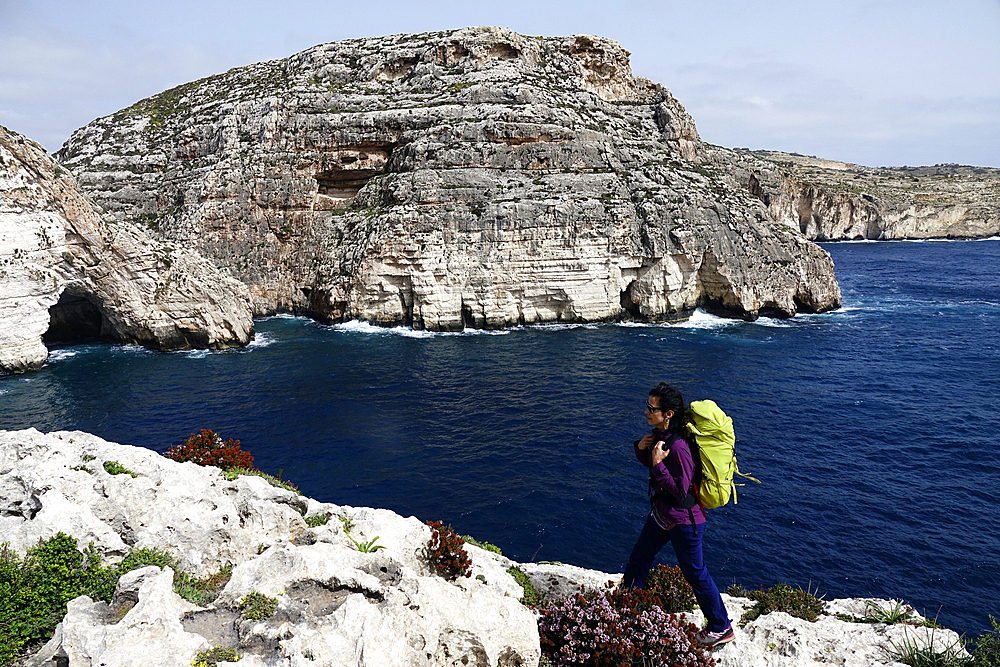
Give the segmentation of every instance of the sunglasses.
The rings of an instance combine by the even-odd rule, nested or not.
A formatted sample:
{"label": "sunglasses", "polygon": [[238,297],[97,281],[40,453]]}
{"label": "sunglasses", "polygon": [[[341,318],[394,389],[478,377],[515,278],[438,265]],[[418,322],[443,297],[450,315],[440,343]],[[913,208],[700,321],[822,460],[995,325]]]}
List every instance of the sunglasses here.
{"label": "sunglasses", "polygon": [[648,411],[653,412],[658,411],[662,411],[662,408],[654,406],[647,402],[645,407]]}

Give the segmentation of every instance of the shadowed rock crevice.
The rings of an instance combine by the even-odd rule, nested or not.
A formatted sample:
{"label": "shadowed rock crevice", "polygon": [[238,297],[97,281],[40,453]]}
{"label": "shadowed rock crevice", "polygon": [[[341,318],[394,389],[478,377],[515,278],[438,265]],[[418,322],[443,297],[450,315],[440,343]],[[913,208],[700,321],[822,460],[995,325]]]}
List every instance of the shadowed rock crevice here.
{"label": "shadowed rock crevice", "polygon": [[351,199],[376,175],[381,172],[376,170],[356,169],[348,170],[344,169],[324,172],[316,176],[318,194],[341,202]]}

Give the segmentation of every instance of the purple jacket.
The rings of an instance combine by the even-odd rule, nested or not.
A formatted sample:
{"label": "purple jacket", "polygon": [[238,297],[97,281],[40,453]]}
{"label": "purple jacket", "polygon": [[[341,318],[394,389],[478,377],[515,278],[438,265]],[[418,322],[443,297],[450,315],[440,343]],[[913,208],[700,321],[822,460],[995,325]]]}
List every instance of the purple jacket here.
{"label": "purple jacket", "polygon": [[[660,463],[653,467],[652,460],[651,447],[644,450],[639,449],[637,440],[634,446],[636,458],[650,470],[650,479],[656,492],[652,509],[654,518],[661,527],[667,529],[678,523],[690,525],[692,513],[696,524],[705,523],[705,513],[699,504],[695,504],[691,510],[673,507],[673,503],[682,501],[691,489],[695,468],[689,445],[683,438],[678,438],[669,446],[670,454]],[[670,433],[655,429],[654,433],[657,439],[669,442]]]}

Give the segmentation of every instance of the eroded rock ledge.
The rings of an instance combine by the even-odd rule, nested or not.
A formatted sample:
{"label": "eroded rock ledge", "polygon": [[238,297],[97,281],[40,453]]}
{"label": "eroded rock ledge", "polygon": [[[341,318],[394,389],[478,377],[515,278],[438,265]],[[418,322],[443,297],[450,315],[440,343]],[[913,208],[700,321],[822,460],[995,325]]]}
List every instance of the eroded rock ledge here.
{"label": "eroded rock ledge", "polygon": [[792,226],[782,223],[727,172],[730,157],[710,162],[693,120],[665,87],[631,74],[628,52],[611,40],[587,35],[538,39],[495,28],[471,28],[455,31],[351,40],[318,46],[284,59],[241,67],[163,92],[76,131],[57,156],[100,205],[123,221],[139,224],[181,247],[195,248],[251,288],[255,315],[286,311],[308,314],[327,322],[355,319],[433,329],[496,328],[534,322],[680,319],[699,306],[718,314],[752,319],[761,314],[788,316],[837,308],[842,301],[829,256]]}
{"label": "eroded rock ledge", "polygon": [[[72,667],[132,666],[139,655],[146,666],[190,665],[197,654],[214,646],[236,647],[246,667],[326,665],[337,666],[536,667],[540,653],[534,613],[517,602],[523,591],[506,570],[514,561],[467,544],[474,576],[451,584],[432,573],[422,552],[430,536],[429,528],[415,517],[403,518],[387,510],[341,506],[319,502],[271,486],[259,477],[241,476],[229,482],[219,470],[174,462],[146,449],[111,443],[84,432],[43,433],[33,430],[0,431],[0,540],[22,555],[32,545],[61,531],[85,544],[92,542],[107,560],[117,561],[132,547],[160,547],[180,559],[184,568],[204,576],[228,562],[236,566],[220,597],[207,607],[197,607],[174,594],[170,568],[147,567],[122,577],[114,598],[118,616],[107,605],[84,596],[69,602],[67,614],[50,641],[24,664],[52,666],[54,656],[67,656]],[[714,654],[721,667],[810,667],[820,662],[856,667],[893,664],[887,651],[892,644],[933,642],[940,647],[956,644],[958,636],[950,630],[851,623],[826,615],[813,624],[776,611],[757,618],[736,631],[736,641]],[[568,565],[521,564],[535,587],[549,595],[560,595],[621,577]],[[265,622],[241,621],[236,608],[242,597],[254,591],[278,598],[277,613]],[[377,535],[385,550],[361,554],[347,537],[338,516],[353,521],[352,537],[366,542]],[[827,611],[862,616],[867,600],[827,602]],[[723,596],[734,623],[751,604],[748,599]],[[110,475],[102,466],[112,460],[138,474]],[[302,517],[323,514],[332,518],[325,526],[309,528]],[[689,620],[703,622],[697,610]]]}
{"label": "eroded rock ledge", "polygon": [[167,241],[150,239],[143,231],[126,222],[106,223],[77,186],[75,178],[32,141],[0,126],[0,349],[0,372],[21,371],[41,366],[48,355],[45,342],[89,338],[144,345],[158,349],[215,348],[247,344],[252,334],[249,292],[243,285],[222,273],[195,252]]}

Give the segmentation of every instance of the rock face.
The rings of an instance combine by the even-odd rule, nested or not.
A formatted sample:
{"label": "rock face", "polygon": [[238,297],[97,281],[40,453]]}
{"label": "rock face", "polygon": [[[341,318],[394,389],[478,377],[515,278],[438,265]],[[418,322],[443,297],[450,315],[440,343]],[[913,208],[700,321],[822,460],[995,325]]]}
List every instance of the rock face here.
{"label": "rock face", "polygon": [[810,239],[825,241],[864,239],[880,240],[946,238],[982,238],[1000,235],[1000,169],[951,165],[937,165],[929,167],[874,168],[798,155],[755,150],[752,154],[743,153],[744,168],[741,183],[768,205],[774,218],[797,228]]}
{"label": "rock face", "polygon": [[[174,592],[170,568],[146,567],[122,576],[110,606],[81,596],[73,601],[51,640],[23,664],[42,667],[63,656],[75,667],[132,666],[140,654],[144,665],[190,665],[197,654],[216,646],[238,650],[241,666],[408,666],[535,667],[540,654],[535,615],[517,601],[523,591],[505,569],[515,562],[467,544],[474,576],[449,582],[431,573],[423,552],[431,531],[415,517],[404,518],[386,510],[329,505],[272,487],[259,477],[241,476],[230,482],[217,469],[170,461],[148,450],[110,443],[84,432],[41,433],[31,430],[0,433],[0,539],[21,555],[35,543],[61,531],[93,545],[111,562],[122,557],[130,547],[161,547],[179,559],[183,568],[201,576],[232,562],[232,576],[217,600],[203,608],[185,601]],[[831,615],[812,623],[778,612],[767,613],[739,628],[735,624],[753,603],[748,599],[722,595],[735,627],[736,641],[713,653],[719,667],[810,667],[820,662],[856,667],[892,664],[893,645],[960,646],[957,634],[940,628],[848,622]],[[552,597],[619,581],[621,576],[566,565],[520,564],[538,591]],[[278,599],[276,613],[262,621],[243,619],[238,608],[241,600],[252,591]],[[865,616],[872,605],[891,609],[888,601],[855,599],[827,602],[828,613]],[[350,538],[365,542],[377,537],[384,550],[362,554]],[[102,464],[114,460],[137,475],[106,473]],[[327,525],[308,528],[303,516],[329,516]],[[703,617],[696,609],[687,620],[701,625]],[[349,537],[341,520],[353,522]]]}
{"label": "rock face", "polygon": [[48,356],[44,339],[98,338],[165,349],[196,347],[216,348],[247,343],[253,333],[248,290],[243,285],[221,273],[193,251],[177,248],[172,243],[152,240],[128,222],[105,223],[78,188],[72,175],[53,161],[39,145],[0,126],[0,322],[0,372],[21,371],[40,366]]}
{"label": "rock face", "polygon": [[439,330],[505,326],[536,322],[682,318],[699,305],[716,313],[752,319],[761,313],[788,316],[837,308],[841,298],[829,256],[791,227],[775,220],[769,210],[726,173],[737,154],[713,148],[720,161],[711,164],[691,118],[665,87],[632,75],[627,52],[612,40],[596,37],[534,38],[495,28],[472,28],[459,31],[352,40],[322,45],[281,60],[247,66],[171,89],[76,131],[57,156],[98,203],[121,220],[141,224],[178,246],[196,248],[251,288],[255,314],[295,311],[330,322],[353,318]]}

